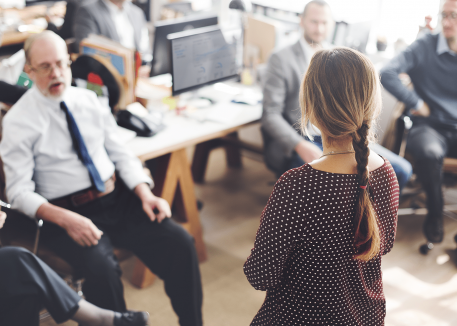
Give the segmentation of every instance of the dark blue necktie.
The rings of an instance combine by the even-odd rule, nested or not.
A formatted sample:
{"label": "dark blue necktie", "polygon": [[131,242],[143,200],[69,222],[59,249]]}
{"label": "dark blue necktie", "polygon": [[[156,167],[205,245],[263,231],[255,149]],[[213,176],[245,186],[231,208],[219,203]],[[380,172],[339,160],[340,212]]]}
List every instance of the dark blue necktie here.
{"label": "dark blue necktie", "polygon": [[80,133],[79,129],[73,116],[63,100],[60,104],[61,109],[65,112],[68,125],[70,133],[72,138],[73,144],[77,152],[79,157],[83,163],[87,168],[91,179],[97,190],[101,192],[105,192],[105,186],[90,156],[84,141]]}

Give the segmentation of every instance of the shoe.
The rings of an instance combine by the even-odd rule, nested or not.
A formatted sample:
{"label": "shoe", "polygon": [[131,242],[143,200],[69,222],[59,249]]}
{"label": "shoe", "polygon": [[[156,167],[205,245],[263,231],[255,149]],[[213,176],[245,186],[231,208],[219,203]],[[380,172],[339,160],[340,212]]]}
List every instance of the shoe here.
{"label": "shoe", "polygon": [[429,242],[434,243],[441,243],[443,240],[444,234],[442,217],[441,219],[434,218],[430,218],[428,215],[424,222],[423,226],[423,230],[426,237]]}
{"label": "shoe", "polygon": [[144,326],[148,325],[149,314],[147,312],[139,311],[128,311],[123,313],[115,312],[113,323],[114,326]]}

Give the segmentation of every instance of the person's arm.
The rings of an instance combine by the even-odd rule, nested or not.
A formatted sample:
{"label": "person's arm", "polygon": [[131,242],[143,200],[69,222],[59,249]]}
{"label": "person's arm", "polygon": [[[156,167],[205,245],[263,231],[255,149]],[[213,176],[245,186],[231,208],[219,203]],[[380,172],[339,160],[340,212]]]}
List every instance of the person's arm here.
{"label": "person's arm", "polygon": [[424,53],[424,39],[419,39],[412,44],[406,49],[395,57],[381,69],[380,74],[381,78],[381,82],[385,89],[387,90],[400,101],[404,103],[407,109],[419,110],[424,103],[414,90],[408,89],[401,81],[399,77],[399,73],[407,73],[416,67],[421,64],[421,58]]}
{"label": "person's arm", "polygon": [[301,235],[295,233],[297,229],[297,223],[303,223],[303,217],[294,216],[292,211],[297,206],[297,189],[295,189],[293,180],[290,179],[290,174],[286,173],[277,182],[266,206],[262,213],[260,225],[256,235],[255,243],[250,255],[244,265],[244,272],[248,280],[253,287],[258,290],[267,290],[275,288],[281,281],[283,274],[283,270],[289,254],[295,246],[301,239]]}
{"label": "person's arm", "polygon": [[0,212],[0,229],[4,227],[3,226],[5,222],[7,216],[5,212],[1,211]]}
{"label": "person's arm", "polygon": [[32,180],[35,166],[34,156],[32,148],[35,144],[37,137],[37,132],[34,131],[34,126],[19,122],[15,119],[10,119],[11,115],[6,115],[3,122],[3,136],[0,148],[0,152],[3,162],[6,181],[6,191],[8,199],[11,202],[12,208],[17,209],[32,218],[38,217],[46,221],[54,223],[65,229],[70,236],[79,244],[83,246],[96,245],[102,234],[89,219],[65,209],[52,205],[43,197],[35,192],[35,182]]}
{"label": "person's arm", "polygon": [[292,152],[297,145],[299,143],[303,141],[303,139],[289,123],[285,119],[283,115],[285,110],[286,110],[285,105],[287,94],[287,85],[284,74],[283,63],[280,57],[276,54],[272,54],[268,62],[267,70],[265,74],[265,82],[263,90],[263,112],[261,121],[262,127],[269,136],[274,139],[279,141],[286,150],[286,152]]}
{"label": "person's arm", "polygon": [[74,19],[73,32],[75,39],[75,43],[74,47],[79,50],[79,45],[82,40],[87,37],[92,33],[99,34],[96,22],[93,16],[89,11],[86,6],[82,6],[77,9]]}
{"label": "person's arm", "polygon": [[[117,131],[118,127],[109,109],[99,106],[103,113],[105,132],[105,148],[110,158],[115,165],[116,170],[121,178],[130,190],[134,191],[137,196],[141,199],[143,205],[143,209],[152,221],[157,219],[160,223],[165,217],[171,217],[171,210],[168,202],[161,198],[156,196],[151,192],[150,187],[153,186],[153,181],[144,173],[141,161],[129,151],[120,143]],[[157,214],[153,212],[156,210]]]}

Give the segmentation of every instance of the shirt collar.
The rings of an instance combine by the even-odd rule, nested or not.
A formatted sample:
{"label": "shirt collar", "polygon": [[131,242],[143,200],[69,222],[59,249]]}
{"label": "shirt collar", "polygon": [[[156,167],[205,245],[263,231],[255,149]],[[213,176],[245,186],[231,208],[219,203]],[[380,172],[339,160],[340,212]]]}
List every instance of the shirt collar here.
{"label": "shirt collar", "polygon": [[34,93],[34,94],[38,100],[39,101],[45,104],[49,107],[60,110],[60,102],[65,100],[68,96],[68,89],[72,86],[67,86],[67,88],[64,92],[61,97],[57,98],[48,97],[42,94],[41,92],[36,85],[33,85],[30,91]]}
{"label": "shirt collar", "polygon": [[[316,51],[316,49],[312,48],[305,39],[302,35],[299,39],[299,41],[303,50],[305,54],[306,60],[308,63],[309,64],[311,60],[312,57]],[[327,42],[325,41],[321,44],[323,50],[324,49],[328,49],[330,48],[330,44]]]}
{"label": "shirt collar", "polygon": [[445,38],[443,33],[439,33],[437,47],[437,54],[440,55],[447,52],[454,56],[457,56],[457,53],[453,51],[450,49],[446,39]]}
{"label": "shirt collar", "polygon": [[122,9],[121,9],[110,1],[108,0],[103,0],[103,1],[106,5],[111,13],[112,14],[117,14],[122,12],[125,11],[127,4],[130,1],[125,1],[123,4]]}

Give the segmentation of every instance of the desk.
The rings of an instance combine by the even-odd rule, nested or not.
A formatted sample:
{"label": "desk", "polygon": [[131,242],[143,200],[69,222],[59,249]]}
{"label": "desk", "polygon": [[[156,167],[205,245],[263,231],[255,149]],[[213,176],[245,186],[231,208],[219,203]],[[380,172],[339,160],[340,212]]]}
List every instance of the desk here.
{"label": "desk", "polygon": [[[196,145],[232,134],[242,128],[259,121],[262,111],[261,105],[250,106],[241,104],[235,104],[228,101],[219,101],[215,106],[229,110],[242,110],[231,120],[223,123],[207,121],[202,122],[182,116],[177,116],[175,112],[166,113],[165,122],[167,128],[151,138],[143,138],[137,137],[126,144],[129,149],[143,161],[155,158],[157,159],[157,168],[153,176],[155,184],[153,191],[155,195],[160,196],[168,201],[170,205],[174,204],[183,227],[195,238],[195,244],[200,262],[205,261],[207,257],[196,201],[194,182],[192,176],[191,166],[187,158],[186,147]],[[131,280],[133,284],[141,288],[145,287],[151,284],[154,278],[153,274],[138,260]]]}

